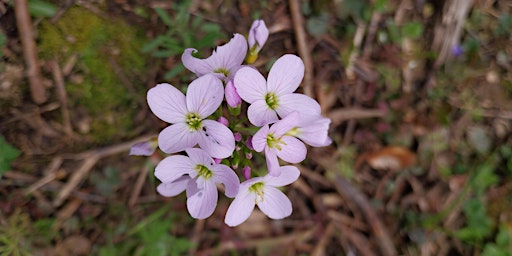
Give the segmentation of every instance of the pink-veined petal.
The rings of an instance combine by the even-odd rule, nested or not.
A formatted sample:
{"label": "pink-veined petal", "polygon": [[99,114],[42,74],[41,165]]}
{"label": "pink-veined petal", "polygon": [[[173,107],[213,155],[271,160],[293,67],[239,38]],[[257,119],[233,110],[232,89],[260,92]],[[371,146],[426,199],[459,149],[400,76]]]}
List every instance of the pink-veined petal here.
{"label": "pink-veined petal", "polygon": [[186,175],[177,179],[173,182],[167,183],[161,183],[157,188],[157,190],[162,196],[169,197],[175,196],[181,193],[185,190],[190,179],[190,177]]}
{"label": "pink-veined petal", "polygon": [[239,178],[233,170],[227,166],[222,164],[218,164],[213,166],[212,165],[211,169],[214,174],[212,178],[215,182],[216,183],[221,183],[224,185],[225,189],[225,195],[230,198],[234,197],[238,194],[240,182]]}
{"label": "pink-veined petal", "polygon": [[253,103],[257,100],[264,100],[265,96],[267,92],[265,78],[255,69],[251,67],[241,67],[237,72],[234,77],[234,85],[238,93],[243,100],[249,103]]}
{"label": "pink-veined petal", "polygon": [[208,74],[198,78],[191,82],[187,90],[186,103],[188,111],[196,113],[202,118],[206,118],[216,111],[222,102],[224,95],[224,89],[221,80],[212,75]]}
{"label": "pink-veined petal", "polygon": [[236,33],[233,37],[229,42],[221,46],[217,47],[215,54],[216,60],[215,59],[216,68],[224,68],[232,72],[234,71],[232,69],[237,67],[241,65],[244,60],[247,53],[247,41],[243,35]]}
{"label": "pink-veined petal", "polygon": [[209,65],[208,61],[196,58],[191,54],[197,52],[197,50],[192,48],[187,48],[184,52],[181,59],[183,64],[186,68],[194,73],[199,77],[206,74],[211,73],[213,73],[214,68]]}
{"label": "pink-veined petal", "polygon": [[307,154],[307,150],[303,142],[294,137],[288,136],[281,137],[280,149],[274,149],[278,157],[283,160],[290,163],[298,163],[304,160]]}
{"label": "pink-veined petal", "polygon": [[226,213],[224,222],[229,226],[233,227],[238,225],[242,223],[248,219],[252,212],[255,206],[255,202],[256,196],[254,193],[251,193],[247,190],[240,190],[240,191],[228,208]]}
{"label": "pink-veined petal", "polygon": [[308,118],[300,123],[298,129],[297,128],[298,134],[295,136],[300,139],[305,143],[311,146],[317,147],[321,147],[326,146],[332,143],[332,140],[328,136],[329,125],[331,121],[329,118],[326,118],[319,116],[315,118]]}
{"label": "pink-veined petal", "polygon": [[218,198],[218,193],[215,184],[210,182],[206,182],[204,188],[196,193],[187,198],[187,208],[190,214],[193,218],[200,219],[204,219],[211,216],[217,204]]}
{"label": "pink-veined petal", "polygon": [[193,165],[194,166],[198,165],[198,164],[207,166],[208,167],[213,165],[214,164],[214,160],[212,158],[207,152],[202,149],[198,148],[189,148],[185,150],[191,161]]}
{"label": "pink-veined petal", "polygon": [[291,202],[287,196],[282,192],[276,188],[271,186],[264,186],[264,200],[257,203],[260,210],[264,213],[270,218],[275,219],[281,219],[289,216],[292,212],[292,206]]}
{"label": "pink-veined petal", "polygon": [[321,111],[320,106],[315,100],[305,95],[296,93],[291,93],[293,94],[288,94],[279,96],[279,104],[276,111],[282,119],[295,110],[301,114],[308,115],[320,115]]}
{"label": "pink-veined petal", "polygon": [[262,152],[267,145],[267,136],[269,132],[269,126],[267,125],[265,125],[261,127],[252,138],[251,142],[252,146],[256,152]]}
{"label": "pink-veined petal", "polygon": [[272,176],[279,176],[281,172],[277,155],[275,149],[269,149],[267,146],[265,149],[265,154],[268,171],[268,174]]}
{"label": "pink-veined petal", "polygon": [[267,175],[264,177],[264,181],[266,185],[277,187],[285,186],[290,184],[297,180],[300,175],[300,172],[297,167],[289,165],[287,166],[283,166],[279,168],[281,172],[279,176],[273,176]]}
{"label": "pink-veined petal", "polygon": [[189,158],[185,156],[179,155],[172,155],[174,156],[169,156],[165,158],[156,166],[155,171],[155,176],[163,183],[170,183],[178,179],[184,175],[194,173],[194,167]]}
{"label": "pink-veined petal", "polygon": [[149,106],[151,110],[157,117],[166,122],[173,123],[184,122],[187,111],[185,100],[185,95],[177,89],[171,85],[166,83],[162,83],[157,85],[149,90],[147,94],[147,101]]}
{"label": "pink-veined petal", "polygon": [[223,159],[231,156],[235,148],[235,143],[234,136],[231,130],[227,127],[220,123],[216,121],[210,120],[203,120],[203,126],[200,132],[199,146],[207,152],[211,157]]}
{"label": "pink-veined petal", "polygon": [[301,82],[304,76],[304,63],[298,56],[290,54],[286,54],[279,58],[273,65],[268,75],[267,82],[267,88],[269,92],[273,92],[280,96],[287,94],[293,93],[297,89]]}
{"label": "pink-veined petal", "polygon": [[196,145],[199,139],[200,135],[197,131],[190,130],[186,123],[176,123],[168,127],[161,131],[158,137],[158,144],[161,150],[168,154],[173,153],[179,152]]}
{"label": "pink-veined petal", "polygon": [[186,194],[187,198],[188,198],[199,192],[200,189],[198,188],[197,179],[195,178],[190,178],[186,188]]}
{"label": "pink-veined petal", "polygon": [[277,114],[274,110],[270,109],[264,100],[257,100],[252,103],[249,107],[247,111],[248,118],[251,123],[252,124],[256,126],[262,126],[266,124],[272,123],[279,120]]}
{"label": "pink-veined petal", "polygon": [[288,115],[284,118],[278,121],[271,126],[269,132],[273,134],[275,138],[278,138],[282,136],[289,131],[295,127],[299,124],[300,117],[298,112],[294,111]]}

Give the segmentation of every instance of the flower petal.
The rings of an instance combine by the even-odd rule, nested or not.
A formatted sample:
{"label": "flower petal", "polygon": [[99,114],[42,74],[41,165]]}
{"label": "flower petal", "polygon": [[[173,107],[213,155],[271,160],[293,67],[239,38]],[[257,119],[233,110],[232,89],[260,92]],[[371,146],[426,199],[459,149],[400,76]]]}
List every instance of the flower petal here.
{"label": "flower petal", "polygon": [[222,102],[224,95],[224,89],[221,80],[212,75],[208,74],[198,78],[191,82],[189,86],[187,91],[186,102],[187,108],[189,112],[193,112],[199,114],[203,119],[206,118],[216,111]]}
{"label": "flower petal", "polygon": [[241,190],[230,205],[226,213],[224,222],[229,226],[233,227],[238,225],[242,223],[248,219],[252,212],[255,206],[255,202],[256,196],[254,193],[251,193],[247,190]]}
{"label": "flower petal", "polygon": [[261,127],[252,138],[251,142],[252,146],[256,152],[262,152],[265,148],[267,145],[267,136],[269,132],[269,126],[267,125],[265,125]]}
{"label": "flower petal", "polygon": [[185,150],[190,159],[193,166],[195,166],[199,164],[207,166],[211,166],[214,164],[214,160],[212,158],[207,152],[202,149],[198,148],[189,148]]}
{"label": "flower petal", "polygon": [[158,138],[152,138],[152,139],[134,144],[130,149],[129,155],[142,156],[151,156],[155,151],[158,146],[157,139]]}
{"label": "flower petal", "polygon": [[299,119],[300,117],[298,112],[294,111],[295,112],[292,112],[284,118],[278,121],[271,126],[269,133],[273,134],[275,138],[277,138],[281,137],[286,133],[297,126],[299,123]]}
{"label": "flower petal", "polygon": [[194,167],[189,158],[185,156],[179,155],[175,155],[164,158],[156,167],[155,170],[155,176],[163,183],[169,183],[173,182],[177,180],[184,175],[194,172]]}
{"label": "flower petal", "polygon": [[191,55],[196,52],[197,52],[197,50],[192,48],[187,48],[184,52],[181,59],[183,64],[186,68],[194,73],[199,77],[209,73],[213,73],[214,68],[210,66],[209,62],[205,60],[199,59]]}
{"label": "flower petal", "polygon": [[249,103],[252,103],[257,100],[263,100],[267,92],[266,83],[265,79],[257,70],[252,67],[241,67],[237,72],[234,77],[234,85],[238,93],[243,100]]}
{"label": "flower petal", "polygon": [[291,94],[283,95],[279,97],[279,105],[276,111],[282,119],[295,110],[301,114],[310,115],[320,115],[321,111],[320,106],[315,100],[305,95],[296,93]]}
{"label": "flower petal", "polygon": [[231,40],[227,43],[221,46],[217,47],[215,54],[217,60],[216,64],[220,64],[216,68],[222,67],[230,71],[234,68],[241,65],[244,60],[247,53],[247,42],[244,36],[240,34],[236,33]]}
{"label": "flower petal", "polygon": [[179,152],[196,145],[199,139],[200,135],[198,132],[190,130],[186,123],[176,123],[168,127],[161,131],[158,137],[158,144],[161,150],[168,154],[173,153]]}
{"label": "flower petal", "polygon": [[290,54],[286,54],[279,58],[273,65],[268,75],[267,84],[268,91],[276,93],[279,96],[292,93],[297,89],[301,82],[304,76],[304,63],[298,56]]}
{"label": "flower petal", "polygon": [[309,118],[305,117],[299,125],[297,137],[307,144],[311,146],[317,147],[321,147],[326,146],[332,143],[332,140],[328,137],[328,133],[329,127],[331,121],[329,118],[325,118],[320,116],[313,118]]}
{"label": "flower petal", "polygon": [[264,181],[266,185],[277,187],[285,186],[290,184],[297,180],[300,174],[300,172],[297,167],[289,165],[287,166],[283,166],[279,168],[281,172],[279,176],[272,176],[268,175],[264,177]]}
{"label": "flower petal", "polygon": [[266,148],[265,149],[265,154],[268,171],[268,174],[272,176],[279,176],[281,171],[279,163],[275,149],[269,149],[268,147]]}
{"label": "flower petal", "polygon": [[282,192],[274,187],[270,186],[265,186],[264,191],[264,200],[257,204],[261,211],[266,214],[269,218],[276,219],[281,219],[291,215],[292,211],[292,206],[291,202],[287,196]]}
{"label": "flower petal", "polygon": [[177,89],[171,85],[166,83],[162,83],[157,85],[149,90],[147,94],[147,101],[149,106],[151,110],[157,117],[166,122],[170,123],[174,123],[183,122],[185,118],[187,112],[185,100],[185,95]]}
{"label": "flower petal", "polygon": [[218,164],[211,167],[211,169],[214,174],[212,178],[215,182],[216,183],[221,183],[224,185],[225,189],[225,195],[230,198],[234,197],[238,194],[240,182],[239,178],[233,170],[227,166],[222,164]]}
{"label": "flower petal", "polygon": [[204,219],[211,216],[217,204],[218,198],[218,194],[217,189],[214,183],[209,182],[205,182],[203,189],[192,195],[187,199],[187,208],[190,214],[193,218],[200,219]]}
{"label": "flower petal", "polygon": [[288,136],[282,136],[281,139],[280,149],[276,149],[276,153],[279,158],[287,162],[292,163],[298,163],[304,160],[307,154],[307,150],[303,142],[294,137]]}
{"label": "flower petal", "polygon": [[181,177],[177,179],[173,182],[167,183],[161,183],[157,188],[157,190],[162,196],[169,197],[175,196],[181,193],[185,190],[190,179],[190,177],[188,176],[181,176]]}
{"label": "flower petal", "polygon": [[203,127],[200,132],[199,146],[207,152],[211,157],[223,159],[231,156],[235,148],[235,143],[234,136],[231,130],[227,127],[220,123],[216,121],[210,120],[203,120]]}
{"label": "flower petal", "polygon": [[274,110],[270,109],[264,100],[257,100],[252,103],[249,107],[247,111],[247,113],[249,120],[253,125],[258,126],[262,126],[266,124],[272,123],[279,120],[277,114]]}

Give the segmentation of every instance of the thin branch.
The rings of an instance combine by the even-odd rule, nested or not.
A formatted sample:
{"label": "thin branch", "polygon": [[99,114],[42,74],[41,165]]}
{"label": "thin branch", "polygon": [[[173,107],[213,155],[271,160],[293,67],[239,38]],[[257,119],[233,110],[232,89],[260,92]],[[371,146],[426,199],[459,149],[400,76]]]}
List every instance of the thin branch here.
{"label": "thin branch", "polygon": [[303,26],[304,22],[303,17],[300,10],[299,0],[289,0],[290,9],[294,31],[295,33],[298,49],[299,54],[302,58],[304,62],[305,67],[304,82],[303,86],[304,94],[314,98],[313,81],[314,71],[314,67],[313,62],[308,45],[307,44],[306,33]]}
{"label": "thin branch", "polygon": [[27,70],[27,74],[29,81],[32,98],[37,105],[46,102],[47,98],[39,66],[39,62],[37,56],[37,50],[30,16],[29,14],[27,0],[14,0],[14,4],[17,23],[19,34],[21,40],[25,62]]}
{"label": "thin branch", "polygon": [[386,256],[390,255],[397,255],[396,250],[390,238],[389,232],[387,230],[365,196],[361,193],[349,182],[341,176],[337,175],[335,184],[336,188],[341,195],[345,198],[355,203],[364,217],[368,223],[372,230],[378,245],[382,254]]}

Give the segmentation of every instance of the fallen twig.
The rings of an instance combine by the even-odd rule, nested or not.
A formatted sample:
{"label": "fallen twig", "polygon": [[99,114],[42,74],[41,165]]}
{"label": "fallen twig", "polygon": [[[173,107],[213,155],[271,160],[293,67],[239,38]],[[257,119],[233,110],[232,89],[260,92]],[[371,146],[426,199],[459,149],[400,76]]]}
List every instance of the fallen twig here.
{"label": "fallen twig", "polygon": [[276,246],[287,244],[296,243],[300,244],[308,240],[314,236],[317,232],[318,226],[314,226],[308,230],[300,232],[296,232],[288,235],[277,237],[261,239],[253,239],[242,242],[233,241],[229,241],[221,243],[217,247],[205,250],[196,254],[198,255],[217,255],[228,250],[234,250],[258,248],[258,247],[265,248],[270,248]]}
{"label": "fallen twig", "polygon": [[57,61],[51,61],[51,65],[55,82],[58,97],[61,103],[61,107],[62,115],[64,126],[65,131],[68,136],[73,136],[73,133],[68,105],[67,95],[66,93],[64,80],[62,71]]}
{"label": "fallen twig", "polygon": [[349,182],[341,176],[337,175],[336,178],[335,186],[339,193],[348,200],[354,202],[357,206],[364,217],[368,223],[372,230],[378,245],[383,255],[397,255],[396,250],[390,238],[391,237],[385,226],[382,223],[380,219],[371,206],[367,198],[361,193]]}
{"label": "fallen twig", "polygon": [[149,135],[146,135],[131,141],[116,145],[100,149],[88,151],[71,157],[77,159],[83,160],[81,166],[74,172],[69,180],[66,184],[61,190],[53,201],[53,205],[56,207],[60,206],[69,196],[71,193],[79,184],[99,160],[104,157],[127,151],[137,142],[149,140],[151,138],[157,136],[153,134]]}
{"label": "fallen twig", "polygon": [[292,21],[297,43],[299,55],[301,56],[304,62],[305,67],[304,82],[303,86],[304,94],[314,98],[313,81],[314,67],[310,51],[307,45],[306,33],[303,26],[304,22],[303,17],[300,10],[300,5],[298,0],[289,0],[290,10]]}
{"label": "fallen twig", "polygon": [[335,126],[339,124],[343,121],[354,119],[372,118],[385,116],[386,112],[380,109],[373,109],[353,108],[341,108],[332,111],[326,115],[332,120],[332,125]]}
{"label": "fallen twig", "polygon": [[22,45],[25,62],[27,70],[32,98],[37,105],[46,102],[47,98],[39,66],[39,62],[37,56],[37,52],[31,20],[28,10],[27,0],[14,0],[14,4],[17,24]]}

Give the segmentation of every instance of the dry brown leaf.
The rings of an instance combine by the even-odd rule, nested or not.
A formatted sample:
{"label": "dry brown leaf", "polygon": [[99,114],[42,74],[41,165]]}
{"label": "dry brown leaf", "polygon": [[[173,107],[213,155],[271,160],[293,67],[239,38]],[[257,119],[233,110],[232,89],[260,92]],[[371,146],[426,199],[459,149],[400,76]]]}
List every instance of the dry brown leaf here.
{"label": "dry brown leaf", "polygon": [[88,255],[91,249],[91,243],[88,238],[85,237],[80,235],[75,235],[73,236],[67,237],[65,240],[60,243],[58,243],[55,249],[55,255]]}
{"label": "dry brown leaf", "polygon": [[360,156],[358,160],[356,165],[356,169],[358,169],[359,165],[365,162],[369,164],[373,169],[380,170],[386,170],[395,171],[399,170],[415,165],[417,160],[416,154],[412,152],[408,149],[404,147],[398,146],[388,146],[374,152],[364,154]]}

